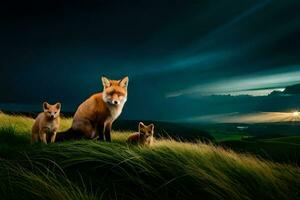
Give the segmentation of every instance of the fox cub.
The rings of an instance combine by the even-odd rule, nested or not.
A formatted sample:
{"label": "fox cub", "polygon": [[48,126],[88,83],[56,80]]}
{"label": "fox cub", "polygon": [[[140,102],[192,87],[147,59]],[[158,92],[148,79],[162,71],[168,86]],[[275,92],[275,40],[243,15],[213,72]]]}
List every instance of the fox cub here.
{"label": "fox cub", "polygon": [[153,143],[154,125],[155,124],[145,125],[141,122],[140,121],[138,128],[138,132],[134,133],[130,135],[129,136],[127,140],[128,143],[136,143],[140,145],[147,145],[151,146]]}
{"label": "fox cub", "polygon": [[38,115],[32,128],[32,138],[31,142],[33,143],[39,141],[44,143],[47,144],[47,141],[52,143],[56,142],[55,141],[56,134],[60,126],[60,115],[61,105],[62,104],[58,103],[51,105],[46,102],[43,103],[43,108],[44,112],[42,112]]}

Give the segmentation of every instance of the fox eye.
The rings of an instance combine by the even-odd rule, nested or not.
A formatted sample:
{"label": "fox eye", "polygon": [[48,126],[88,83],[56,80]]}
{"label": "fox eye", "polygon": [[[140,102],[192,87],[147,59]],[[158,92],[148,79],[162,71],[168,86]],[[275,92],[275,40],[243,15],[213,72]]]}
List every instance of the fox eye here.
{"label": "fox eye", "polygon": [[51,111],[48,111],[49,114],[51,114]]}
{"label": "fox eye", "polygon": [[57,112],[54,112],[55,115]]}

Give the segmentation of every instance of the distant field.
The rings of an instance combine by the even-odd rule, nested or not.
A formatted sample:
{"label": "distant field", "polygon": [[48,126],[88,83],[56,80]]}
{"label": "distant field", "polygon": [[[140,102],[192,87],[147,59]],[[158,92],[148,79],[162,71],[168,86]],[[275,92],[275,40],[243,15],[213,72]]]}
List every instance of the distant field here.
{"label": "distant field", "polygon": [[268,139],[266,139],[263,141],[270,142],[286,143],[291,144],[296,144],[300,145],[300,136],[288,136],[287,137],[283,137]]}
{"label": "distant field", "polygon": [[215,133],[211,133],[211,134],[214,138],[216,142],[232,141],[235,140],[241,140],[249,136],[247,136],[247,135],[235,133],[231,134],[219,132]]}
{"label": "distant field", "polygon": [[246,153],[251,153],[262,157],[263,158],[278,162],[296,164],[300,165],[300,136],[295,136],[291,137],[285,137],[270,139],[263,139],[240,140],[225,141],[219,143],[223,146],[228,147],[236,151]]}
{"label": "distant field", "polygon": [[[60,199],[64,200],[105,199],[233,199],[297,199],[300,194],[300,168],[290,165],[275,163],[259,159],[251,155],[239,154],[210,144],[196,143],[186,143],[163,139],[156,141],[152,148],[128,145],[124,142],[131,131],[123,132],[113,132],[112,143],[93,141],[73,141],[46,145],[40,144],[30,145],[30,130],[33,120],[25,117],[0,114],[0,191],[1,199]],[[70,127],[71,119],[63,119],[63,129]]]}
{"label": "distant field", "polygon": [[[200,128],[206,131],[215,138],[215,144],[221,145],[221,146],[232,149],[236,151],[246,153],[250,153],[261,157],[265,159],[282,163],[287,163],[296,164],[300,165],[300,124],[297,122],[285,122],[281,123],[274,123],[252,124],[242,124],[238,123],[224,124],[213,124],[198,126]],[[247,129],[241,131],[236,127],[247,127]]]}

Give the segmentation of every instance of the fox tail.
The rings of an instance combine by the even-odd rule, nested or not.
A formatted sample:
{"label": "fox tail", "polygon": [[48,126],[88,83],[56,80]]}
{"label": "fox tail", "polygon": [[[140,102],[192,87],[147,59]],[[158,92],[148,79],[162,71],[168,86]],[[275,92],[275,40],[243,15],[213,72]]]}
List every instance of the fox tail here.
{"label": "fox tail", "polygon": [[55,142],[59,142],[73,140],[79,140],[83,138],[84,138],[84,134],[79,131],[74,130],[71,128],[66,131],[62,132],[58,132],[56,136]]}

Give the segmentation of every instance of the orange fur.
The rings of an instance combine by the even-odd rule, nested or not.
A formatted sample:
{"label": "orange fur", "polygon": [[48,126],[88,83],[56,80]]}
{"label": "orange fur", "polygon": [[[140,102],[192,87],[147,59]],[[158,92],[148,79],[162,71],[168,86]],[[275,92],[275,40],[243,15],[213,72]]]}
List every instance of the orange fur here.
{"label": "orange fur", "polygon": [[46,144],[49,139],[52,144],[55,140],[57,131],[58,131],[60,124],[60,114],[61,104],[59,103],[54,104],[56,105],[51,105],[44,101],[43,106],[44,112],[43,112],[38,115],[32,128],[32,139],[31,141],[32,143],[40,141]]}
{"label": "orange fur", "polygon": [[137,132],[135,133],[134,133],[128,136],[127,141],[127,142],[132,143],[138,143],[138,142],[140,138],[140,134],[141,133]]}
{"label": "orange fur", "polygon": [[86,138],[94,138],[99,136],[99,140],[103,140],[105,135],[106,141],[111,141],[111,137],[110,133],[112,124],[118,117],[121,113],[124,105],[127,99],[127,93],[128,77],[126,77],[121,80],[110,80],[102,76],[103,92],[99,93],[93,95],[82,103],[78,108],[74,116],[72,126],[72,130],[83,133]]}
{"label": "orange fur", "polygon": [[151,146],[153,143],[154,125],[152,124],[148,125],[148,126],[143,124],[141,121],[139,124],[139,132],[135,133],[132,134],[128,136],[127,141],[129,143],[136,143],[140,145],[147,145]]}

